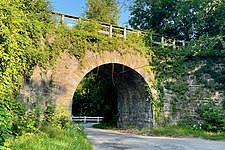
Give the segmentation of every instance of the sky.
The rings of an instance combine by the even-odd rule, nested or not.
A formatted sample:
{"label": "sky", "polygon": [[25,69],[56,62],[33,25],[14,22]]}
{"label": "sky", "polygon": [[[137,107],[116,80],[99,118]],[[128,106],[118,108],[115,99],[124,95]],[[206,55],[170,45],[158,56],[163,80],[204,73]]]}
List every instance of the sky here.
{"label": "sky", "polygon": [[[86,4],[86,0],[50,0],[52,4],[54,11],[71,15],[81,17],[86,7],[85,2]],[[121,12],[120,16],[119,25],[124,26],[128,25],[128,22],[127,24],[129,17],[129,12],[127,8],[124,4],[126,4],[125,0],[119,0],[121,4],[120,5],[120,12]]]}

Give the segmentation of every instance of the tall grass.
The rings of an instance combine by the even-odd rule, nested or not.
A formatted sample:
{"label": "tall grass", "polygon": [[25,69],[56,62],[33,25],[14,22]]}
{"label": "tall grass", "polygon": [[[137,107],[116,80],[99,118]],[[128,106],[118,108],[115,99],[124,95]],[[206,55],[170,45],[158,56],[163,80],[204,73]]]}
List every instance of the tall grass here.
{"label": "tall grass", "polygon": [[91,150],[92,148],[91,144],[87,138],[83,130],[78,128],[76,129],[62,129],[56,128],[49,126],[51,127],[45,127],[41,132],[35,133],[27,133],[21,136],[17,137],[17,139],[13,140],[7,142],[11,150]]}
{"label": "tall grass", "polygon": [[165,136],[180,137],[201,137],[206,139],[217,140],[225,140],[225,132],[210,132],[202,130],[194,130],[190,127],[176,126],[172,126],[168,127],[163,127],[153,128],[151,131],[153,135],[161,135]]}
{"label": "tall grass", "polygon": [[179,126],[173,125],[175,126],[159,127],[155,127],[151,129],[147,128],[139,128],[139,129],[131,127],[126,129],[117,129],[114,127],[108,126],[107,124],[101,123],[100,124],[96,124],[92,126],[95,128],[107,129],[112,130],[119,130],[120,132],[124,132],[134,134],[144,134],[156,136],[161,136],[180,137],[200,137],[205,139],[216,140],[224,140],[225,142],[225,132],[210,132],[202,130],[194,130],[192,127],[188,126]]}

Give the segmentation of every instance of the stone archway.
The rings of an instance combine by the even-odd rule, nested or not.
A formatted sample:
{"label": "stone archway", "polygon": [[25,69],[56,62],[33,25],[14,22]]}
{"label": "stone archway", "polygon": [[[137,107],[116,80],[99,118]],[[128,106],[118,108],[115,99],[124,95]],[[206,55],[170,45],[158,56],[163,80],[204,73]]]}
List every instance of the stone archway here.
{"label": "stone archway", "polygon": [[156,91],[153,87],[152,80],[154,77],[153,72],[146,69],[149,65],[147,59],[139,54],[129,54],[129,53],[121,55],[120,53],[116,52],[110,52],[106,51],[101,53],[87,52],[81,63],[77,59],[66,52],[62,53],[56,61],[54,71],[50,69],[42,73],[38,67],[34,71],[33,75],[30,82],[21,91],[23,97],[29,96],[34,98],[35,97],[42,97],[42,99],[50,99],[55,101],[57,105],[63,105],[70,110],[72,109],[72,101],[73,95],[78,85],[85,75],[90,72],[96,69],[103,75],[111,82],[115,85],[115,89],[118,97],[118,116],[119,114],[118,126],[121,127],[133,126],[140,127],[151,127],[153,123],[153,116],[151,107],[149,102],[146,101],[148,95],[145,89],[145,84],[151,89],[152,95],[156,95]]}
{"label": "stone archway", "polygon": [[146,82],[142,76],[137,72],[129,67],[121,64],[113,63],[108,63],[110,64],[105,64],[97,67],[90,71],[89,73],[96,73],[105,78],[109,83],[113,89],[115,97],[117,97],[117,114],[118,118],[117,125],[119,127],[125,127],[129,126],[142,127],[147,127],[145,126],[151,127],[152,125],[152,109],[149,101],[146,101],[149,95],[149,94],[146,90]]}

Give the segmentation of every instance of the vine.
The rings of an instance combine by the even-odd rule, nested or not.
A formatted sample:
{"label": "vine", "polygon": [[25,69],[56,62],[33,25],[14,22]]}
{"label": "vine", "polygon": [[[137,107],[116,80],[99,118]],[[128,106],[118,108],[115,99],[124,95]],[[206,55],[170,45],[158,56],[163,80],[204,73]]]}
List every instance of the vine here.
{"label": "vine", "polygon": [[[195,75],[197,79],[197,84],[202,84],[205,86],[201,88],[210,90],[210,92],[218,91],[219,90],[223,92],[224,88],[225,79],[224,68],[224,53],[225,45],[224,39],[219,37],[215,37],[211,38],[207,36],[203,36],[198,39],[192,41],[185,47],[179,47],[175,49],[171,47],[163,47],[165,48],[157,47],[152,47],[153,55],[151,64],[154,68],[155,76],[157,84],[157,89],[164,89],[158,91],[169,90],[173,96],[170,102],[169,100],[171,117],[173,117],[179,114],[184,115],[189,118],[191,117],[190,110],[186,107],[181,110],[179,106],[185,106],[188,104],[197,103],[196,95],[201,99],[206,99],[210,96],[203,94],[207,90],[200,89],[191,93],[189,92],[190,88],[187,82],[189,75]],[[211,79],[214,79],[209,83],[204,77],[207,73]],[[162,96],[160,96],[158,101],[163,101],[164,97],[164,92],[162,92]],[[220,63],[220,67],[214,67]],[[161,109],[163,110],[164,106],[161,104]],[[185,117],[181,116],[181,120],[183,118],[185,121]],[[192,116],[192,120],[197,117]],[[197,107],[199,105],[195,104],[193,105]],[[151,46],[151,42],[147,44]],[[160,111],[162,113],[165,111]]]}
{"label": "vine", "polygon": [[100,53],[104,51],[117,51],[122,55],[126,53],[139,53],[145,56],[146,48],[143,41],[142,41],[140,37],[139,39],[137,34],[133,33],[134,34],[129,34],[126,40],[120,39],[122,38],[113,37],[111,38],[102,34],[98,33],[101,27],[97,22],[92,21],[89,22],[85,22],[81,24],[76,25],[71,29],[68,28],[64,25],[62,25],[56,29],[54,36],[55,36],[53,41],[55,41],[50,44],[51,49],[60,53],[64,50],[68,50],[68,52],[82,62],[82,59],[87,51],[91,51]]}
{"label": "vine", "polygon": [[[104,51],[118,51],[122,55],[126,53],[138,53],[145,55],[146,48],[140,37],[139,39],[137,34],[128,34],[126,41],[116,37],[110,37],[99,34],[98,31],[100,27],[97,22],[84,22],[77,25],[70,29],[64,25],[66,24],[58,25],[49,12],[51,11],[49,2],[42,0],[36,0],[32,1],[28,0],[2,0],[0,3],[0,69],[0,107],[1,105],[0,114],[0,146],[4,143],[5,139],[13,133],[16,134],[20,133],[19,128],[23,129],[28,126],[25,122],[20,123],[19,121],[26,118],[27,107],[20,103],[18,99],[19,91],[25,80],[29,80],[35,66],[40,66],[44,70],[48,67],[54,67],[54,64],[60,53],[67,51],[81,62],[86,52],[91,51],[100,53]],[[35,122],[29,122],[28,124],[35,128],[36,127]]]}

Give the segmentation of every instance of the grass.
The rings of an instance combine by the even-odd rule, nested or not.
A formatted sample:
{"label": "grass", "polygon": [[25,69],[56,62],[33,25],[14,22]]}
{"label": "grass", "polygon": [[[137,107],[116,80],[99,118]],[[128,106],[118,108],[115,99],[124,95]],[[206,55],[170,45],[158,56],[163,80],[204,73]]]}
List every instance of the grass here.
{"label": "grass", "polygon": [[18,137],[16,138],[18,139],[9,141],[8,144],[11,149],[12,150],[91,150],[92,148],[91,143],[90,143],[82,129],[76,128],[78,129],[69,129],[69,130],[50,127],[46,127],[43,131],[35,134],[35,133],[24,134],[24,135]]}
{"label": "grass", "polygon": [[165,136],[180,137],[200,137],[205,139],[216,140],[225,140],[225,132],[219,132],[217,133],[213,132],[209,132],[201,130],[194,130],[190,127],[176,126],[171,126],[169,127],[162,127],[154,128],[149,132],[152,132],[153,135]]}
{"label": "grass", "polygon": [[96,124],[92,127],[104,129],[117,130],[121,132],[129,133],[134,134],[144,134],[157,136],[161,136],[180,137],[198,137],[206,139],[215,140],[225,140],[225,132],[219,132],[217,133],[213,132],[209,132],[201,130],[194,130],[190,127],[182,126],[178,126],[160,127],[156,127],[152,129],[143,128],[139,129],[130,127],[131,128],[123,129],[117,129],[114,127],[107,126],[107,124],[101,123],[100,124]]}

